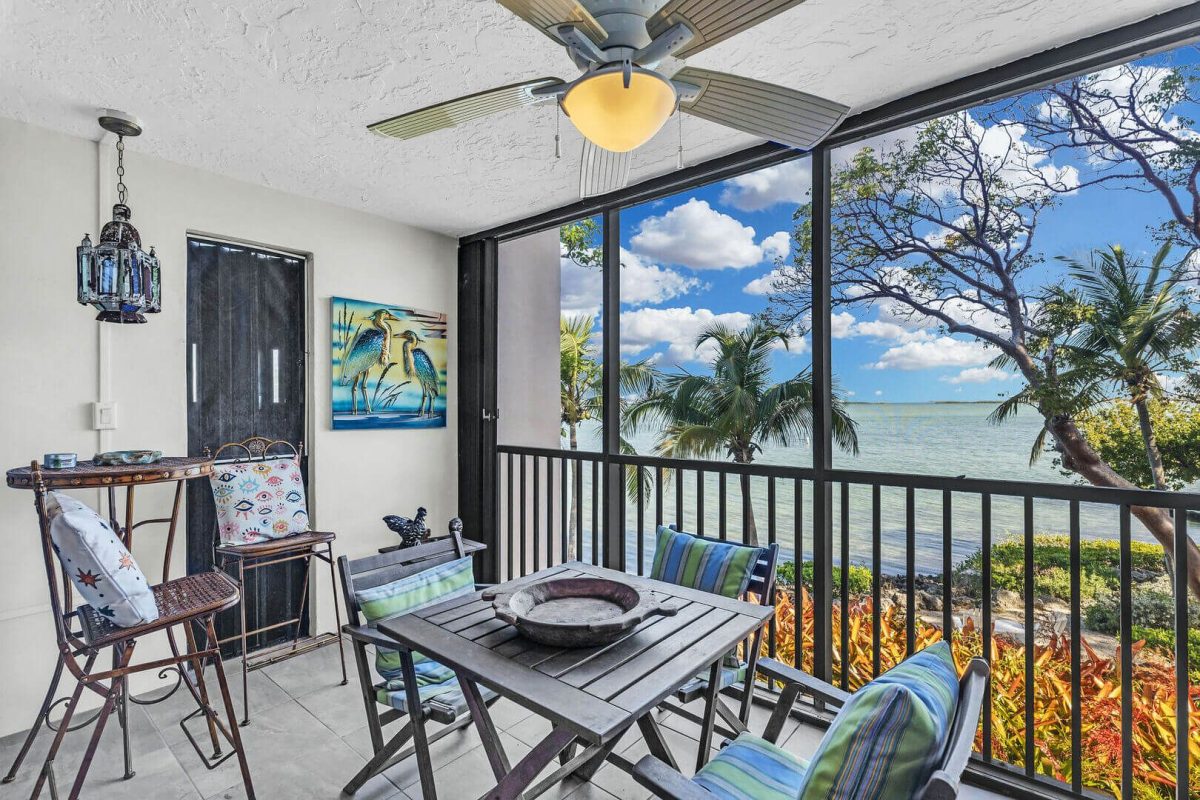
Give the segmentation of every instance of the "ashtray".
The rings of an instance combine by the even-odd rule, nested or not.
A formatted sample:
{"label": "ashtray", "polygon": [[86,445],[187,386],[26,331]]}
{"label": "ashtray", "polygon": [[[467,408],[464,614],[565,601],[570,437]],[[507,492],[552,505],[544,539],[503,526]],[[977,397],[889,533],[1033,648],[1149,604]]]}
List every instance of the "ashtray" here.
{"label": "ashtray", "polygon": [[152,464],[162,459],[162,451],[144,450],[125,450],[123,451],[113,451],[97,454],[93,457],[93,463],[97,466],[112,466],[141,465]]}

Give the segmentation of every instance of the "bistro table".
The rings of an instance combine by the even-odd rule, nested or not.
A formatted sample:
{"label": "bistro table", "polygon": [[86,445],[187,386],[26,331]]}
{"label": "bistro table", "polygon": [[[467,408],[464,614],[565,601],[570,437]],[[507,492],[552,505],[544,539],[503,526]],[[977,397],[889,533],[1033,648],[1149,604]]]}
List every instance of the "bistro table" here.
{"label": "bistro table", "polygon": [[[410,651],[419,651],[455,670],[498,784],[483,797],[504,800],[535,797],[572,773],[587,781],[606,760],[628,771],[632,765],[612,753],[621,737],[636,723],[653,755],[674,766],[674,761],[651,711],[683,684],[707,669],[711,676],[699,746],[704,753],[710,745],[717,702],[716,677],[722,658],[771,618],[772,608],[577,562],[568,562],[501,585],[498,590],[553,578],[604,577],[646,589],[678,606],[676,615],[651,617],[614,643],[600,647],[568,649],[539,645],[524,638],[510,625],[496,618],[491,602],[481,599],[481,592],[380,622],[379,629],[400,643],[413,724],[413,736],[424,798],[435,800],[436,793]],[[479,689],[480,684],[550,720],[552,731],[518,763],[511,767]],[[563,766],[526,792],[529,785],[559,755]],[[584,746],[579,754],[573,752],[577,741]]]}

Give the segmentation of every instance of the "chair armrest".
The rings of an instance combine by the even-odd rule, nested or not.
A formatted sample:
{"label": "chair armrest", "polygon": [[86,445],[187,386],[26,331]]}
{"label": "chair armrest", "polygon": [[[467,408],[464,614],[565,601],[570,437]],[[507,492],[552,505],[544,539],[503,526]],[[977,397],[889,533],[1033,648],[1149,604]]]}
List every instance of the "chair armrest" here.
{"label": "chair armrest", "polygon": [[809,695],[828,704],[840,707],[848,701],[852,694],[793,667],[771,659],[759,659],[756,672],[771,679],[787,684],[798,685],[800,693]]}
{"label": "chair armrest", "polygon": [[633,770],[633,777],[640,785],[652,791],[655,797],[667,800],[717,800],[707,790],[691,781],[665,763],[648,754],[638,761]]}
{"label": "chair armrest", "polygon": [[392,649],[396,649],[399,643],[375,628],[363,625],[353,625],[347,624],[342,626],[343,633],[356,641]]}
{"label": "chair armrest", "polygon": [[493,583],[476,583],[475,586],[476,591],[491,588],[499,584]]}

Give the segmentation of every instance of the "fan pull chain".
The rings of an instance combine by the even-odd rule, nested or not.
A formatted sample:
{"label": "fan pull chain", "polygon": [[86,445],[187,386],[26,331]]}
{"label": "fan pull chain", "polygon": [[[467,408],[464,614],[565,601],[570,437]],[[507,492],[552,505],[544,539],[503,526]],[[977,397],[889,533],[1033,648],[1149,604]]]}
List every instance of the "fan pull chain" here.
{"label": "fan pull chain", "polygon": [[684,165],[683,145],[682,126],[682,114],[677,110],[676,115],[678,119],[677,125],[678,131],[677,167],[677,169],[683,169]]}
{"label": "fan pull chain", "polygon": [[560,135],[561,105],[555,103],[556,109],[555,132],[554,140],[555,144],[555,158],[557,159],[561,158]]}

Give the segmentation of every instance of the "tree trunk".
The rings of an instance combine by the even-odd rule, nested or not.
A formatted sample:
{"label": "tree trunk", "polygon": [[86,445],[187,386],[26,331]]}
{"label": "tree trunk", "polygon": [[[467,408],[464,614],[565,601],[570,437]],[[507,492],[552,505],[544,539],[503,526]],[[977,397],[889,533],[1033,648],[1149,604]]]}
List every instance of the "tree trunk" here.
{"label": "tree trunk", "polygon": [[[760,546],[757,531],[753,503],[751,496],[751,475],[742,473],[739,478],[743,509],[743,540],[745,544],[756,547]],[[752,456],[740,455],[734,458],[735,463],[749,464],[753,460]]]}
{"label": "tree trunk", "polygon": [[1139,426],[1143,440],[1148,462],[1155,488],[1162,490],[1167,489],[1165,474],[1162,458],[1154,433],[1147,401],[1144,397],[1133,402],[1137,411]]}
{"label": "tree trunk", "polygon": [[[1093,485],[1103,487],[1133,489],[1139,488],[1121,476],[1099,457],[1079,431],[1072,418],[1065,416],[1057,416],[1047,420],[1047,428],[1058,444],[1062,454],[1064,466],[1080,475]],[[1141,522],[1160,544],[1169,558],[1174,559],[1174,520],[1167,510],[1155,507],[1133,506],[1130,511]],[[1186,565],[1189,588],[1196,597],[1200,598],[1200,550],[1193,541],[1189,539]]]}

